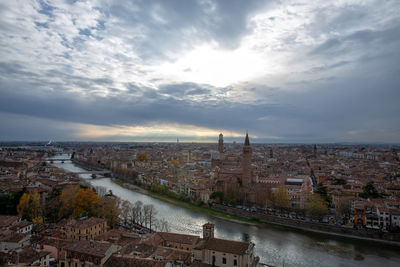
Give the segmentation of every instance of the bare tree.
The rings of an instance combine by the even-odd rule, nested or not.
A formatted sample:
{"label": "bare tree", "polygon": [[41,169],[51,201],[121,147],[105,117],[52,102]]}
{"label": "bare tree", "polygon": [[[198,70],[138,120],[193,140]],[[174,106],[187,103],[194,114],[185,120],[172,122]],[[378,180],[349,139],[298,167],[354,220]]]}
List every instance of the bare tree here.
{"label": "bare tree", "polygon": [[168,223],[165,219],[161,219],[160,221],[159,219],[159,231],[164,232],[168,232],[170,231]]}
{"label": "bare tree", "polygon": [[121,203],[120,199],[118,197],[108,196],[104,196],[101,198],[101,202],[100,204],[102,208],[99,214],[101,217],[107,219],[107,224],[112,228],[116,227],[118,225],[120,218],[121,208],[120,210]]}
{"label": "bare tree", "polygon": [[147,228],[150,220],[149,216],[150,218],[150,204],[146,204],[148,205],[144,205],[143,208],[144,222],[146,226]]}
{"label": "bare tree", "polygon": [[120,215],[122,222],[124,226],[128,226],[130,223],[130,215],[133,207],[131,203],[129,201],[125,200],[124,200],[121,205],[121,211]]}
{"label": "bare tree", "polygon": [[143,226],[144,221],[145,221],[143,209],[143,203],[140,201],[136,201],[133,206],[131,214],[131,220],[132,224],[136,224],[135,223],[140,225]]}
{"label": "bare tree", "polygon": [[150,204],[146,205],[144,205],[143,209],[145,217],[146,226],[150,228],[150,232],[152,229],[152,225],[153,227],[154,222],[156,219],[155,215],[157,214],[157,210],[155,209],[154,205]]}
{"label": "bare tree", "polygon": [[336,202],[335,215],[335,219],[338,221],[342,220],[344,224],[345,223],[349,220],[349,219],[351,216],[352,199],[350,198],[341,198]]}
{"label": "bare tree", "polygon": [[160,226],[161,226],[159,221],[156,217],[153,222],[153,228],[155,232],[160,231]]}

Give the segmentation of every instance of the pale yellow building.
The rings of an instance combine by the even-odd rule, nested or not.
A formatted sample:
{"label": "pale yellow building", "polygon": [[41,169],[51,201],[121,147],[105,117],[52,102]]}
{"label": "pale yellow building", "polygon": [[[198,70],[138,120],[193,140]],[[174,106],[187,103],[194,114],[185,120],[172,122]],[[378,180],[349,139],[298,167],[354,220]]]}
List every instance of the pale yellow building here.
{"label": "pale yellow building", "polygon": [[72,219],[67,222],[64,227],[65,238],[75,240],[93,240],[97,236],[102,234],[107,231],[107,220],[105,219],[90,217],[92,218],[87,218],[76,220]]}
{"label": "pale yellow building", "polygon": [[60,259],[58,266],[63,267],[78,267],[93,266],[102,267],[105,262],[112,256],[112,254],[118,251],[119,247],[118,245],[107,242],[89,241],[83,240],[81,241],[76,241],[70,244],[65,247],[65,257]]}

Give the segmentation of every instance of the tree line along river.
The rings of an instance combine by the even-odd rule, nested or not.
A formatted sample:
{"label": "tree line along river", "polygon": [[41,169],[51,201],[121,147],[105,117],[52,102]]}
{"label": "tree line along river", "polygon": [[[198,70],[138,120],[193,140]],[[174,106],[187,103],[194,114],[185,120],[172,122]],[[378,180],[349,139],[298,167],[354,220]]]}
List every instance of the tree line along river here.
{"label": "tree line along river", "polygon": [[[127,200],[133,203],[139,200],[146,204],[153,204],[157,211],[157,218],[166,220],[171,232],[201,235],[202,231],[202,225],[207,222],[215,223],[215,237],[243,241],[251,241],[255,243],[255,253],[260,257],[261,262],[277,266],[386,266],[400,266],[400,247],[391,247],[372,242],[329,236],[321,234],[304,232],[266,224],[255,225],[236,222],[218,218],[177,207],[137,192],[126,189],[112,182],[110,178],[103,178],[91,179],[91,174],[80,174],[79,176],[95,187],[100,186],[104,187],[123,200]],[[83,172],[86,171],[70,161],[63,163],[54,161],[54,165],[69,172]],[[53,158],[66,158],[65,154]]]}

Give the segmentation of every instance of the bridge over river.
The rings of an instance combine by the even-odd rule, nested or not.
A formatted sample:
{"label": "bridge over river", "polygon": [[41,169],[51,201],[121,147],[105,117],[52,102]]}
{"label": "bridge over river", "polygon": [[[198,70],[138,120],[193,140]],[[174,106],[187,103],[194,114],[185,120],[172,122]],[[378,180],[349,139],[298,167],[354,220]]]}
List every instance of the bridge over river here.
{"label": "bridge over river", "polygon": [[104,175],[105,174],[111,174],[111,171],[107,170],[104,170],[100,171],[88,171],[78,172],[74,172],[72,173],[79,174],[100,174],[98,175],[102,174]]}
{"label": "bridge over river", "polygon": [[69,161],[72,159],[70,158],[58,158],[54,159],[50,158],[48,158],[44,160],[47,161],[53,162],[60,161]]}
{"label": "bridge over river", "polygon": [[[399,247],[393,248],[369,242],[304,232],[266,224],[249,224],[226,220],[181,208],[140,193],[126,189],[113,182],[110,178],[91,179],[90,174],[81,174],[80,177],[87,180],[93,187],[100,186],[104,187],[123,200],[127,200],[133,203],[140,200],[143,204],[153,204],[158,212],[157,217],[165,219],[168,223],[170,230],[174,232],[197,235],[202,235],[202,225],[207,222],[215,223],[215,237],[241,241],[254,241],[255,245],[255,254],[261,257],[261,261],[278,267],[283,266],[331,267],[346,266],[373,266],[398,267],[400,260]],[[72,161],[63,163],[55,161],[54,165],[67,171],[75,173],[81,173],[86,171]]]}

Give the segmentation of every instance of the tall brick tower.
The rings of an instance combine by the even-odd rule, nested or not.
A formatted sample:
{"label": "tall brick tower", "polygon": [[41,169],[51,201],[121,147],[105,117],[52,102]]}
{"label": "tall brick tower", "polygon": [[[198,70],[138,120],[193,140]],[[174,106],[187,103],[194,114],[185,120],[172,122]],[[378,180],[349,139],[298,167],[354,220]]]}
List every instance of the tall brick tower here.
{"label": "tall brick tower", "polygon": [[246,136],[243,148],[242,169],[243,173],[242,182],[244,186],[249,185],[252,181],[252,151],[249,140],[248,133],[246,133]]}
{"label": "tall brick tower", "polygon": [[314,144],[313,151],[313,157],[316,158],[317,156],[317,148],[316,144]]}
{"label": "tall brick tower", "polygon": [[203,225],[203,239],[207,240],[211,238],[214,238],[214,224],[211,223],[207,223]]}
{"label": "tall brick tower", "polygon": [[223,159],[224,157],[224,150],[223,135],[221,132],[219,136],[218,147],[219,155],[219,159]]}

